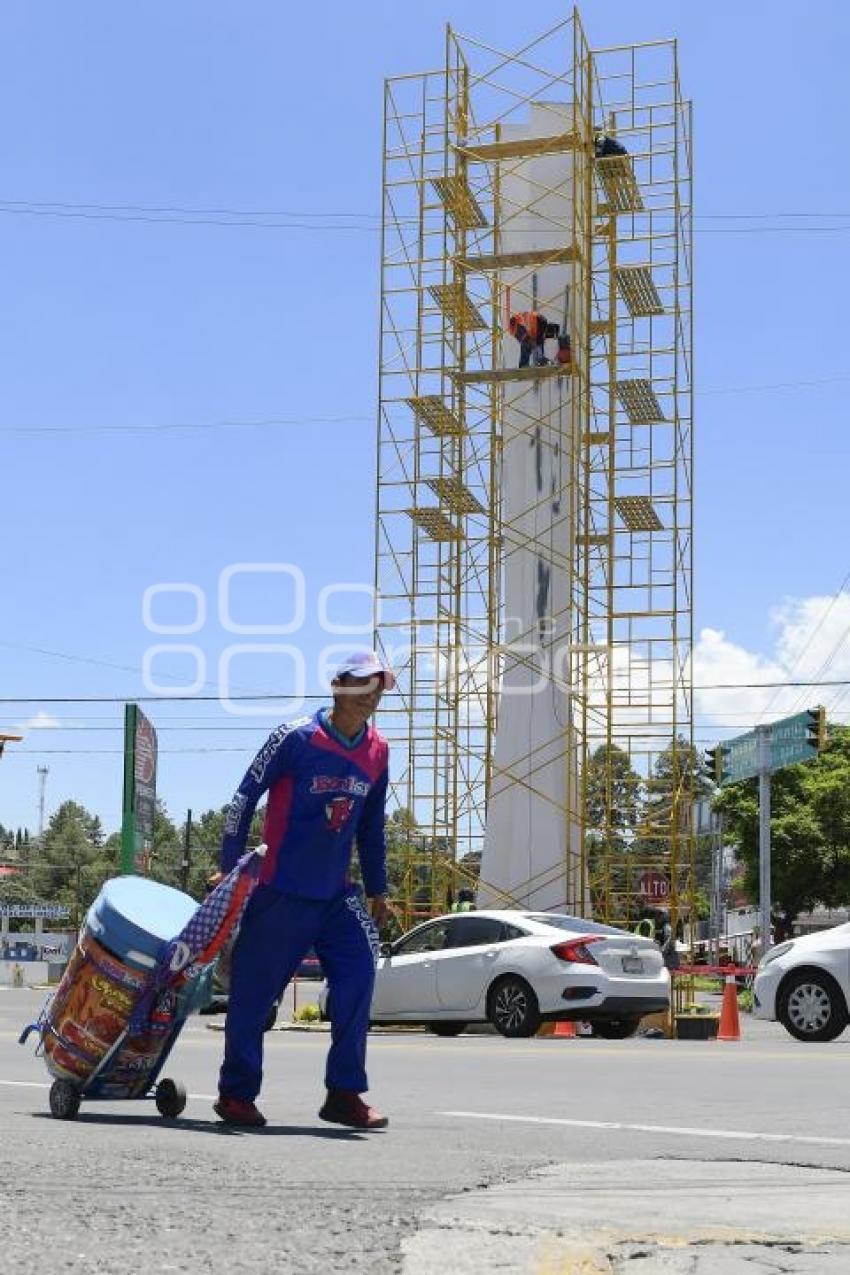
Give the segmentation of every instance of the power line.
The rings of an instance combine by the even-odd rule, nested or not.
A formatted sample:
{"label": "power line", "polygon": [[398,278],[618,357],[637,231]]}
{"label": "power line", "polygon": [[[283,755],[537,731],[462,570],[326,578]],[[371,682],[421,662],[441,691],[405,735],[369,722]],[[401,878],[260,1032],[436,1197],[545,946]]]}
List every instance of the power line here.
{"label": "power line", "polygon": [[850,218],[850,212],[831,211],[827,212],[775,212],[749,213],[695,213],[696,218],[708,220],[728,220],[732,219],[761,220],[775,218],[803,219],[822,218]]}
{"label": "power line", "polygon": [[[850,581],[850,571],[848,571],[829,603],[826,609],[821,615],[811,631],[804,645],[797,655],[789,672],[792,674],[797,668],[816,635],[832,611]],[[769,711],[777,696],[773,695],[760,716],[760,722]],[[824,665],[818,671],[818,675],[824,671]]]}
{"label": "power line", "polygon": [[210,226],[244,228],[266,230],[349,231],[358,231],[374,235],[380,233],[380,227],[353,223],[327,224],[308,222],[279,222],[239,219],[229,219],[209,217],[188,217],[167,215],[155,216],[137,213],[88,212],[30,207],[16,207],[0,206],[0,214],[64,219],[161,224],[179,224],[191,226]]}
{"label": "power line", "polygon": [[[253,211],[232,209],[213,209],[134,205],[75,204],[64,202],[8,201],[0,201],[0,214],[82,220],[226,227],[266,230],[303,230],[315,232],[357,231],[377,235],[381,228],[379,215],[370,213],[338,212]],[[695,226],[694,234],[758,235],[795,233],[800,234],[847,233],[850,225],[758,225],[754,226]],[[777,213],[763,214],[695,214],[695,220],[766,220],[770,218],[841,218],[849,215],[844,213]],[[418,225],[418,218],[394,218],[391,225]],[[271,218],[284,218],[288,220],[267,220]]]}
{"label": "power line", "polygon": [[[21,704],[99,703],[114,704],[130,701],[138,703],[199,702],[221,702],[221,695],[174,694],[168,695],[80,696],[24,696],[0,697],[0,704]],[[769,681],[753,683],[746,682],[695,684],[691,689],[695,691],[742,689],[757,690],[776,688],[850,686],[850,678],[844,679]],[[326,699],[328,692],[318,693],[266,693],[260,693],[228,695],[228,702],[274,702],[301,701]]]}
{"label": "power line", "polygon": [[146,425],[94,425],[72,426],[0,426],[0,433],[38,434],[42,433],[63,434],[92,433],[151,433],[190,430],[208,431],[235,428],[264,428],[286,426],[299,426],[319,424],[343,424],[375,421],[373,415],[343,415],[322,417],[274,418],[259,420],[227,420],[208,422],[181,423]]}
{"label": "power line", "polygon": [[[259,420],[227,420],[207,422],[192,422],[146,425],[11,426],[0,426],[0,434],[17,434],[30,435],[48,433],[55,435],[89,433],[164,433],[182,431],[209,431],[234,428],[271,428],[320,424],[374,423],[374,414],[356,414],[358,415],[285,417]],[[696,397],[720,394],[735,394],[795,389],[850,382],[850,376],[831,377],[749,385],[709,387],[695,392]]]}
{"label": "power line", "polygon": [[[379,211],[339,210],[248,209],[243,208],[171,205],[115,204],[96,202],[73,202],[62,200],[21,200],[1,199],[0,206],[28,208],[153,213],[167,213],[191,216],[261,217],[339,219],[361,219],[380,221],[381,215]],[[695,212],[695,220],[753,220],[850,218],[850,211],[786,211],[772,210],[760,212],[712,213]]]}
{"label": "power line", "polygon": [[791,381],[727,387],[710,387],[706,389],[694,391],[697,396],[704,395],[754,392],[758,391],[792,389],[850,381],[850,377],[846,376],[812,379],[800,379]]}
{"label": "power line", "polygon": [[321,211],[269,209],[264,210],[223,208],[91,203],[76,203],[64,201],[0,200],[0,206],[11,208],[17,207],[25,209],[34,208],[72,210],[95,210],[100,211],[175,214],[193,216],[258,217],[340,219],[364,219],[380,221],[380,213],[356,211]]}

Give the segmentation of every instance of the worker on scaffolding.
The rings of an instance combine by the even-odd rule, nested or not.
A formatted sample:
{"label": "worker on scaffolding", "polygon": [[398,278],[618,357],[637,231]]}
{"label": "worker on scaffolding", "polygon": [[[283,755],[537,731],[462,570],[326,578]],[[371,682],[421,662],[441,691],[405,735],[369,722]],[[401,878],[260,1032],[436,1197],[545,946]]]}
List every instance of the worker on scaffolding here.
{"label": "worker on scaffolding", "polygon": [[451,906],[451,911],[455,913],[469,912],[475,910],[475,897],[474,892],[471,888],[465,887],[459,888],[457,899]]}
{"label": "worker on scaffolding", "polygon": [[594,139],[594,148],[596,158],[608,158],[614,156],[622,156],[628,153],[626,147],[605,132],[600,130],[596,135]]}
{"label": "worker on scaffolding", "polygon": [[639,919],[634,929],[634,933],[639,936],[655,940],[656,934],[656,913],[654,909],[648,908],[644,908],[641,912]]}
{"label": "worker on scaffolding", "polygon": [[520,344],[520,354],[519,367],[544,366],[549,363],[544,351],[544,341],[547,336],[557,336],[558,330],[557,325],[550,324],[545,316],[535,311],[512,313],[509,322],[509,331]]}

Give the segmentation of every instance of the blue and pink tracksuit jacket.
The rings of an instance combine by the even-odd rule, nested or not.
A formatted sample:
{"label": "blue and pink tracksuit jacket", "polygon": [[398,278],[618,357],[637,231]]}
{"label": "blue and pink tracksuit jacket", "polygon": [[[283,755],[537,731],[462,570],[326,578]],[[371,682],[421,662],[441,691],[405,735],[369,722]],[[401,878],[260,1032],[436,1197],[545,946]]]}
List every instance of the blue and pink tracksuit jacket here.
{"label": "blue and pink tracksuit jacket", "polygon": [[328,1088],[364,1091],[367,1087],[365,1067],[366,1039],[378,944],[377,931],[349,877],[352,852],[356,846],[367,897],[386,893],[385,804],[388,781],[388,745],[370,725],[352,742],[335,732],[323,709],[312,717],[283,725],[273,732],[244,777],[228,810],[221,856],[222,871],[229,871],[242,853],[259,797],[269,792],[262,837],[268,848],[259,884],[250,900],[233,954],[224,1061],[219,1081],[222,1094],[253,1100],[259,1092],[262,1079],[263,1026],[270,1009],[310,947],[315,947],[329,984],[332,1042],[325,1075]]}

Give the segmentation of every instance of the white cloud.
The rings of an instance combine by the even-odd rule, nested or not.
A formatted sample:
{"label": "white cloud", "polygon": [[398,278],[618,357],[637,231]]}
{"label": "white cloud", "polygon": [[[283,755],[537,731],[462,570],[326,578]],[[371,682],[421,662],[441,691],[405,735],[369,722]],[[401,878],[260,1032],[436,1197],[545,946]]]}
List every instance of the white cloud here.
{"label": "white cloud", "polygon": [[62,723],[58,719],[43,711],[39,711],[35,716],[20,724],[19,729],[24,733],[34,730],[45,729],[56,729],[60,727]]}
{"label": "white cloud", "polygon": [[774,635],[769,652],[752,651],[738,644],[722,630],[703,628],[694,649],[693,678],[695,686],[706,688],[695,692],[695,703],[700,726],[714,727],[720,735],[742,733],[761,721],[768,722],[824,703],[830,718],[846,721],[850,715],[850,687],[809,685],[784,687],[723,689],[723,683],[797,682],[850,679],[850,593],[841,593],[836,597],[789,598],[774,608],[769,616]]}

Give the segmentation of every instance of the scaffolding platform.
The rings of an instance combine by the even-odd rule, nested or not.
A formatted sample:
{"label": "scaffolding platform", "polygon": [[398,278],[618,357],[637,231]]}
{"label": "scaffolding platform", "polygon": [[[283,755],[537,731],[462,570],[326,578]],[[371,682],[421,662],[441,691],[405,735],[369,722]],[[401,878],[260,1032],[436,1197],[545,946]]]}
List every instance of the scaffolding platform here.
{"label": "scaffolding platform", "polygon": [[466,431],[462,423],[452,412],[439,395],[408,396],[405,401],[422,424],[438,437],[457,437],[465,435]]}
{"label": "scaffolding platform", "polygon": [[429,538],[437,542],[455,542],[463,539],[463,533],[460,527],[454,523],[443,513],[435,507],[414,507],[407,511],[412,520],[422,529]]}
{"label": "scaffolding platform", "polygon": [[487,220],[467,181],[462,173],[457,173],[430,179],[433,186],[457,229],[464,230],[482,229],[488,225]]}
{"label": "scaffolding platform", "polygon": [[651,266],[643,264],[618,266],[614,272],[619,293],[632,317],[645,317],[664,315],[664,308],[653,278]]}
{"label": "scaffolding platform", "polygon": [[484,273],[508,269],[550,265],[569,264],[576,260],[577,252],[573,246],[556,248],[538,248],[521,251],[473,255],[456,258],[459,265],[466,271]]}
{"label": "scaffolding platform", "polygon": [[489,325],[476,306],[470,299],[461,285],[455,282],[447,284],[430,286],[428,290],[435,302],[454,326],[461,331],[480,331],[489,329]]}
{"label": "scaffolding platform", "polygon": [[635,174],[631,158],[627,155],[614,155],[597,158],[595,162],[597,174],[608,203],[597,206],[597,212],[605,215],[644,211],[644,205]]}
{"label": "scaffolding platform", "polygon": [[542,137],[525,138],[487,143],[478,143],[456,144],[454,149],[469,161],[484,163],[498,163],[512,159],[527,159],[544,155],[574,150],[580,144],[575,131]]}
{"label": "scaffolding platform", "polygon": [[633,532],[663,530],[663,525],[649,497],[638,495],[617,497],[614,501],[614,506],[628,530]]}
{"label": "scaffolding platform", "polygon": [[516,382],[532,382],[573,375],[575,368],[574,363],[518,368],[478,369],[467,371],[452,371],[452,379],[459,384],[478,384]]}
{"label": "scaffolding platform", "polygon": [[665,419],[662,407],[656,395],[650,378],[635,378],[616,382],[615,387],[616,395],[627,415],[629,421],[632,425],[661,423]]}
{"label": "scaffolding platform", "polygon": [[439,499],[451,512],[458,515],[479,514],[484,514],[485,510],[479,501],[457,477],[439,477],[425,480],[427,484]]}

